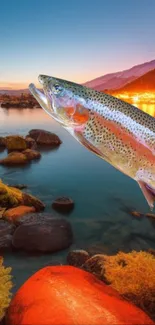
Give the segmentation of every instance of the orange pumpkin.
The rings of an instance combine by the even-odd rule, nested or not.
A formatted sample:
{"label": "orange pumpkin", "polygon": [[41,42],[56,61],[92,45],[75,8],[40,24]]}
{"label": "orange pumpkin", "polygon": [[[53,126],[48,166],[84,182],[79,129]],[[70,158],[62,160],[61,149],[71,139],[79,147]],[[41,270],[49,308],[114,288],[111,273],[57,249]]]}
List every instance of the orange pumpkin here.
{"label": "orange pumpkin", "polygon": [[104,284],[91,274],[87,272],[71,266],[49,266],[38,271],[25,282],[12,299],[7,315],[6,320],[6,325],[59,325],[70,325],[77,324],[81,325],[126,324],[154,324],[152,320],[141,310],[135,306],[120,298],[117,292],[108,286]]}

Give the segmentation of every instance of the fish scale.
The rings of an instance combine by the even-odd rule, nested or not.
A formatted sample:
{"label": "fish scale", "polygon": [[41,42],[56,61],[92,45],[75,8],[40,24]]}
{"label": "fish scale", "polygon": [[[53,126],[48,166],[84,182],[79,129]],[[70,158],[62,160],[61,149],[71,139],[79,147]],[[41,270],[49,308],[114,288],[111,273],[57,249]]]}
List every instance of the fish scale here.
{"label": "fish scale", "polygon": [[43,87],[44,94],[37,90],[32,83],[29,87],[31,92],[38,101],[43,109],[49,114],[69,132],[74,138],[89,150],[112,165],[116,168],[136,181],[137,181],[151,209],[153,208],[155,199],[155,122],[153,117],[140,110],[132,105],[112,96],[83,86],[72,82],[49,76],[40,75],[39,80]]}

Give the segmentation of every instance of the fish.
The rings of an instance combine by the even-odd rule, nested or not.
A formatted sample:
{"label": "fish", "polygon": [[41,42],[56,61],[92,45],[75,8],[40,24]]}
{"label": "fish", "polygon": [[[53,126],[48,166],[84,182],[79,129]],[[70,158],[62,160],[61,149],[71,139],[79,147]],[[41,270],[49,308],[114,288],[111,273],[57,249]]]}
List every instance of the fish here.
{"label": "fish", "polygon": [[42,87],[42,91],[36,88],[32,82],[29,86],[29,90],[44,110],[64,128],[80,143],[86,148],[124,174],[136,181],[152,211],[154,207],[155,195],[155,122],[153,117],[134,106],[126,102],[108,94],[88,88],[80,84],[58,78],[45,75],[39,75],[38,79]]}

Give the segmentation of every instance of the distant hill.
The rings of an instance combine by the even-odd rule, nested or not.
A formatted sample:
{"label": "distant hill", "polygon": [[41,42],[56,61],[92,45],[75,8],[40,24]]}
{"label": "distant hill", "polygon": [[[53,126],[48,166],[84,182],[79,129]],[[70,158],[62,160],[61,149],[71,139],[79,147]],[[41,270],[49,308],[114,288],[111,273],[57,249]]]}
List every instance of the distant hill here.
{"label": "distant hill", "polygon": [[126,85],[125,86],[118,89],[117,92],[121,93],[122,92],[139,92],[137,93],[144,92],[155,92],[155,69],[152,69],[154,70],[150,71],[142,76],[131,82]]}
{"label": "distant hill", "polygon": [[130,69],[125,70],[114,73],[107,74],[98,78],[94,79],[83,84],[84,85],[90,88],[92,88],[96,90],[102,91],[106,89],[117,89],[122,87],[140,77],[150,71],[154,69],[155,69],[155,60],[151,60],[153,61],[148,62],[138,65],[135,66]]}
{"label": "distant hill", "polygon": [[0,95],[7,94],[5,95],[14,96],[19,96],[23,93],[26,94],[30,93],[29,90],[30,89],[18,89],[20,90],[6,89],[7,90],[3,89],[0,88]]}

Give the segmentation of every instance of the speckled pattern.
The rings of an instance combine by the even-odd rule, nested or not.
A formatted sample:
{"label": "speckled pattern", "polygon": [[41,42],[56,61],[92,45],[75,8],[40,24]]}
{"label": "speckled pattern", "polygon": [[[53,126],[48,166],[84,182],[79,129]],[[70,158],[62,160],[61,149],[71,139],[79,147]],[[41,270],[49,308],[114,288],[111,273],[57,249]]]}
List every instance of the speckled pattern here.
{"label": "speckled pattern", "polygon": [[[54,118],[57,116],[57,120],[67,129],[76,139],[86,147],[97,154],[102,158],[106,160],[119,170],[136,180],[144,182],[155,190],[155,123],[154,118],[135,107],[121,100],[107,94],[93,90],[75,83],[60,79],[41,75],[39,80],[43,87],[45,93],[51,103],[51,114]],[[78,130],[74,117],[77,112],[77,104],[82,106],[80,114],[84,114],[87,110],[89,117],[81,126],[80,122]],[[70,102],[74,103],[74,114],[68,116],[66,112]],[[52,115],[53,106],[55,109]]]}

